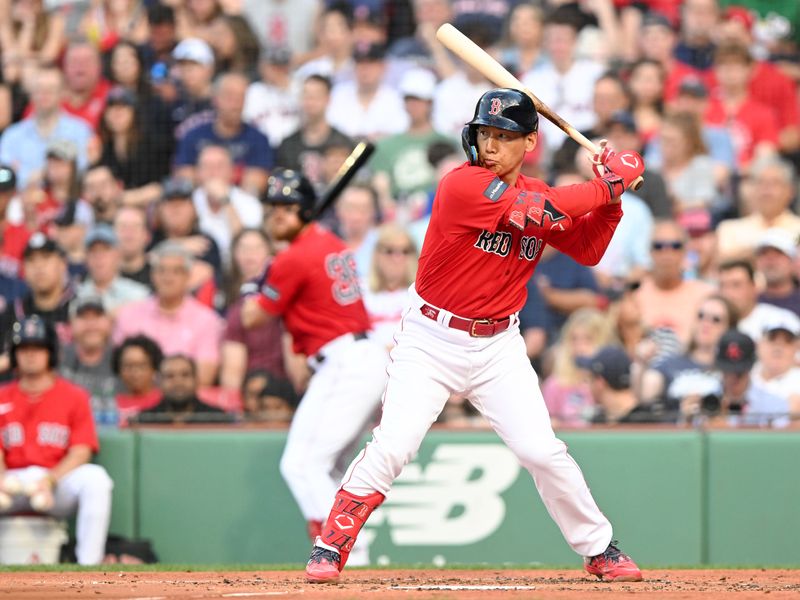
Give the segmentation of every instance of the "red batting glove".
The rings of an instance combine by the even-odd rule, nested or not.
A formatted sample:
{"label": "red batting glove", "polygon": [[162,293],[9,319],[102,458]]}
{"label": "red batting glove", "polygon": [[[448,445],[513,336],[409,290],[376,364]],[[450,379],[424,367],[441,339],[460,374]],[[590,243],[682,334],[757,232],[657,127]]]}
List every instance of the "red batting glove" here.
{"label": "red batting glove", "polygon": [[644,173],[644,163],[642,158],[637,152],[631,151],[622,151],[617,153],[609,152],[603,166],[607,172],[601,178],[609,188],[612,199],[621,195],[629,186]]}
{"label": "red batting glove", "polygon": [[603,167],[604,165],[614,153],[607,145],[607,139],[602,139],[598,144],[598,152],[593,155],[591,159],[592,167],[593,171],[597,177],[601,177],[605,174]]}

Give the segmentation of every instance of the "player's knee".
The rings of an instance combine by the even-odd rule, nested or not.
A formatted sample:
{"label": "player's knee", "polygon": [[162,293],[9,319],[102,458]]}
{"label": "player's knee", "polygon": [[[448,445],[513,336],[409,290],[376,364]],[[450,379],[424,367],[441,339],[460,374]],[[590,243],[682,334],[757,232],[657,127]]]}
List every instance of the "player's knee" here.
{"label": "player's knee", "polygon": [[541,443],[541,440],[531,440],[514,448],[514,450],[522,465],[529,469],[547,469],[553,467],[556,463],[555,459],[564,452],[564,445],[556,440],[550,443]]}
{"label": "player's knee", "polygon": [[88,464],[81,467],[84,469],[82,487],[86,491],[99,494],[110,494],[114,486],[113,481],[105,469],[101,466],[94,464]]}

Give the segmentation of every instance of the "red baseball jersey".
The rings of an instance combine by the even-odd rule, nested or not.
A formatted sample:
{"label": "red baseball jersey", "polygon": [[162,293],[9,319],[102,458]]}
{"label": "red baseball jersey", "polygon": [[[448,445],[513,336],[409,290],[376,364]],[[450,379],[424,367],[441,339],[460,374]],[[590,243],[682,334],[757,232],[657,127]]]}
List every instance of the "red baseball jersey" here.
{"label": "red baseball jersey", "polygon": [[[543,244],[549,244],[583,264],[595,265],[604,253],[622,215],[620,203],[609,204],[609,189],[600,179],[577,185],[552,188],[541,181],[520,175],[514,187],[506,184],[487,169],[465,164],[444,176],[439,185],[421,254],[415,288],[426,302],[466,318],[503,318],[521,309],[527,298],[526,284],[539,260]],[[531,192],[541,194],[552,205],[573,217],[573,225],[564,231],[543,228],[530,224],[522,231],[507,223],[507,215],[518,197]]]}
{"label": "red baseball jersey", "polygon": [[323,345],[344,334],[364,332],[370,329],[369,320],[363,303],[353,256],[342,241],[332,233],[312,222],[291,243],[287,249],[276,256],[270,266],[266,280],[258,297],[261,307],[270,314],[283,317],[286,329],[293,336],[294,351],[310,356],[316,354]]}
{"label": "red baseball jersey", "polygon": [[712,99],[706,111],[704,118],[706,124],[728,127],[736,153],[738,166],[746,166],[753,157],[757,145],[762,142],[767,142],[777,147],[778,142],[779,130],[776,116],[771,109],[749,96],[735,111],[728,112],[724,104],[718,99]]}
{"label": "red baseball jersey", "polygon": [[34,465],[51,468],[60,462],[72,446],[86,445],[96,452],[99,446],[90,406],[89,394],[83,389],[60,377],[56,377],[54,385],[35,399],[22,390],[16,381],[0,388],[0,430],[2,434],[2,448],[7,468],[23,468]]}

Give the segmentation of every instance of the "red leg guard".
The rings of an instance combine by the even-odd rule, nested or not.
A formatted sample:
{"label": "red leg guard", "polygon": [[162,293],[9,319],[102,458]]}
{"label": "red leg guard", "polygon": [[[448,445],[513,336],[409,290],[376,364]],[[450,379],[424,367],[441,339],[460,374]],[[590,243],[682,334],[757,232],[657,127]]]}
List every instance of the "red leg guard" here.
{"label": "red leg guard", "polygon": [[317,536],[321,535],[322,527],[322,521],[316,520],[309,520],[307,523],[307,529],[309,537],[313,544],[314,540],[315,541]]}
{"label": "red leg guard", "polygon": [[330,514],[322,529],[321,541],[325,544],[337,549],[341,557],[340,570],[344,568],[358,534],[369,516],[384,500],[385,496],[379,492],[375,492],[367,496],[356,496],[340,488],[337,494]]}

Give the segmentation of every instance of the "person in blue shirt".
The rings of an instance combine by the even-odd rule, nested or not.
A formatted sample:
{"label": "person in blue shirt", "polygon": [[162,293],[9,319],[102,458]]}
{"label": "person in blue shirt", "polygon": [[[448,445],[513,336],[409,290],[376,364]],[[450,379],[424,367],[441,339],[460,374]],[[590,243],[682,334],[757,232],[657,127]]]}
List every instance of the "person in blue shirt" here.
{"label": "person in blue shirt", "polygon": [[61,107],[64,90],[63,76],[56,67],[44,67],[37,72],[33,81],[32,102],[32,112],[31,116],[9,126],[0,137],[0,163],[12,166],[16,173],[18,189],[22,189],[28,184],[30,179],[43,170],[46,160],[46,149],[51,142],[58,140],[65,140],[74,144],[77,149],[77,165],[80,170],[85,169],[88,163],[86,149],[95,134],[86,122],[65,112]]}
{"label": "person in blue shirt", "polygon": [[200,151],[207,145],[216,145],[224,147],[229,151],[237,171],[239,186],[255,196],[259,196],[265,191],[269,170],[274,165],[274,153],[266,137],[258,130],[242,121],[242,113],[245,97],[249,82],[245,76],[237,73],[223,74],[215,83],[213,98],[215,113],[213,122],[201,124],[189,130],[179,142],[175,158],[175,175],[193,180]]}

